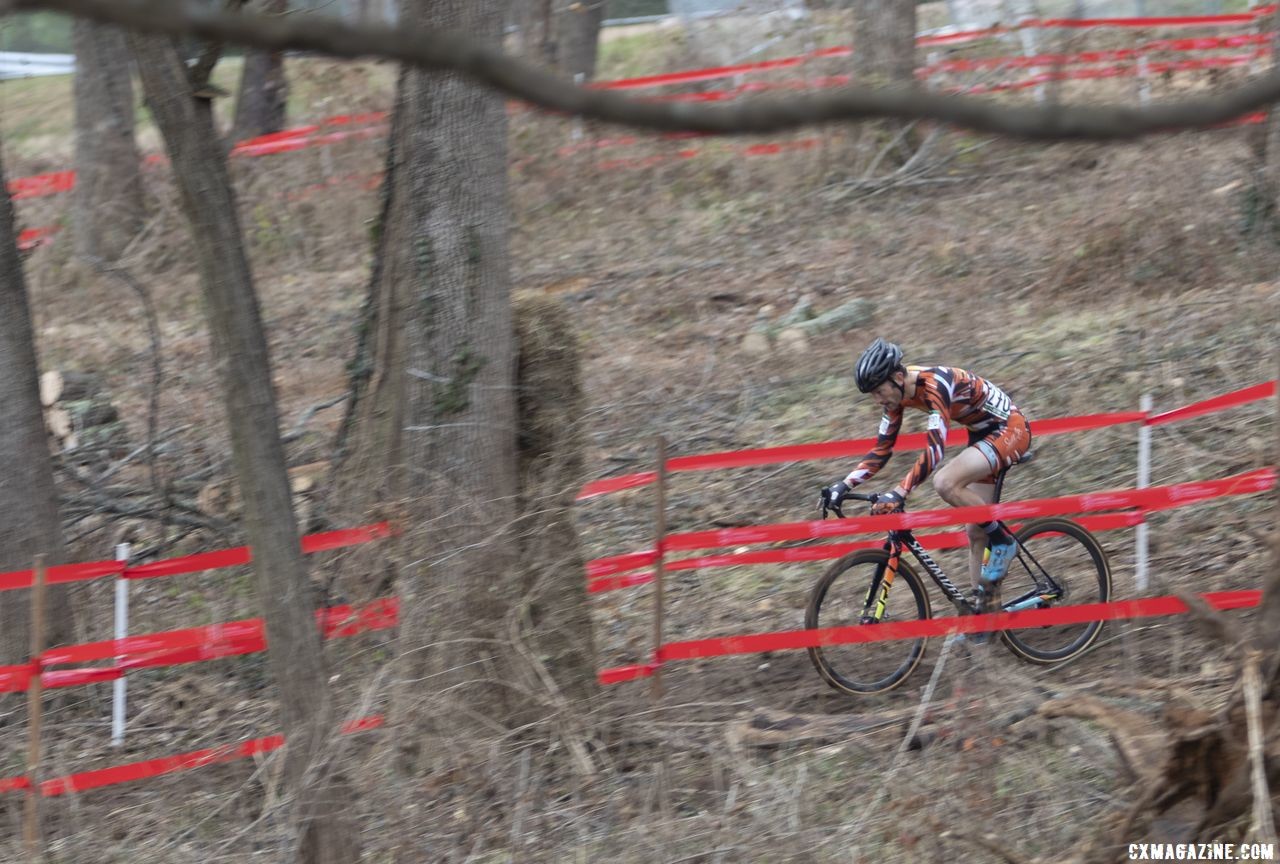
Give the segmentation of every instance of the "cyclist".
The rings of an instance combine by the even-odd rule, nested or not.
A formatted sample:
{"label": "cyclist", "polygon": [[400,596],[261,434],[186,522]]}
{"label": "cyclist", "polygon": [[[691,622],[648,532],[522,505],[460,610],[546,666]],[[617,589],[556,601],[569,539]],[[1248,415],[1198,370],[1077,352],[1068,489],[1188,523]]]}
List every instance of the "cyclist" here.
{"label": "cyclist", "polygon": [[[854,372],[859,391],[870,394],[883,411],[875,445],[850,474],[823,490],[822,507],[838,506],[852,489],[872,477],[890,460],[905,408],[916,408],[928,414],[927,445],[901,483],[890,492],[881,494],[872,509],[873,514],[900,511],[911,491],[932,474],[935,489],[944,501],[955,507],[978,506],[994,502],[995,478],[1001,471],[1019,461],[1029,448],[1031,435],[1028,420],[999,387],[967,370],[946,366],[905,366],[899,346],[878,338],[860,357]],[[1012,536],[1000,522],[994,520],[966,528],[970,542],[969,570],[971,582],[981,595],[993,596],[1017,549]],[[969,429],[968,446],[941,468],[949,424],[953,421]]]}

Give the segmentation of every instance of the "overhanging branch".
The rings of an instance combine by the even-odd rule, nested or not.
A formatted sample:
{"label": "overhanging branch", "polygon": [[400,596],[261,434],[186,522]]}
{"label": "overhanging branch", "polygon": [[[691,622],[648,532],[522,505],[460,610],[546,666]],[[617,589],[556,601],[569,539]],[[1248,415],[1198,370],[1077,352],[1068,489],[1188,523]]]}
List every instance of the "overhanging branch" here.
{"label": "overhanging branch", "polygon": [[1224,93],[1139,107],[1116,105],[1078,105],[1014,106],[979,97],[946,95],[905,87],[843,88],[818,95],[747,98],[727,107],[638,101],[608,91],[579,88],[531,64],[506,56],[497,48],[455,32],[411,26],[352,26],[316,15],[274,16],[224,13],[215,7],[198,7],[182,0],[0,0],[0,10],[52,10],[147,32],[194,36],[269,50],[302,50],[349,58],[382,57],[427,70],[451,70],[546,109],[644,129],[734,134],[778,132],[815,124],[876,118],[927,119],[1011,137],[1046,140],[1112,140],[1219,124],[1280,101],[1280,72],[1275,71]]}

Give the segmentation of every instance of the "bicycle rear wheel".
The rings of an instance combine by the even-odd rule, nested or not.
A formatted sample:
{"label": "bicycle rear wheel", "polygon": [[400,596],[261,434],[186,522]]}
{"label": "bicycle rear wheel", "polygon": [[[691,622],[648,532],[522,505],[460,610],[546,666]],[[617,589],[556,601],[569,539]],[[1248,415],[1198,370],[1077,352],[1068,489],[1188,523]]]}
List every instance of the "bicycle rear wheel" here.
{"label": "bicycle rear wheel", "polygon": [[[845,693],[862,694],[885,692],[897,686],[913,672],[924,656],[927,638],[831,645],[807,649],[813,664],[830,686]],[[848,555],[835,562],[812,589],[804,622],[808,629],[858,625],[877,571],[885,566],[889,556],[884,550],[862,550]],[[907,563],[900,558],[897,573],[886,598],[886,606],[881,622],[928,619],[931,615],[929,598],[918,577]]]}
{"label": "bicycle rear wheel", "polygon": [[[1051,517],[1028,522],[1017,534],[1020,550],[1001,583],[1001,608],[1005,611],[1105,602],[1111,599],[1111,575],[1106,554],[1093,535],[1080,525],[1067,519]],[[1002,640],[1013,653],[1031,662],[1048,665],[1065,661],[1087,650],[1100,633],[1104,622],[1093,621],[1079,624],[1059,625],[1001,631]]]}

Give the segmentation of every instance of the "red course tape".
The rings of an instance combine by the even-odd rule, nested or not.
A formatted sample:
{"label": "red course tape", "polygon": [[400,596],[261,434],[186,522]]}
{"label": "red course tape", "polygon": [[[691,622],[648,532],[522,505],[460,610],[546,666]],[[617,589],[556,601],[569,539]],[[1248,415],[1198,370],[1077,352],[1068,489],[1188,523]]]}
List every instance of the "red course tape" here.
{"label": "red course tape", "polygon": [[959,72],[1007,69],[1022,69],[1136,60],[1147,54],[1166,52],[1186,52],[1248,46],[1268,46],[1270,38],[1268,34],[1259,33],[1217,37],[1154,40],[1132,48],[1080,52],[1068,54],[1051,54],[973,58],[950,58],[917,69],[917,77],[926,78],[937,72]]}
{"label": "red course tape", "polygon": [[[40,794],[45,797],[53,797],[207,766],[274,751],[284,745],[284,736],[276,734],[242,742],[197,750],[191,752],[77,773],[47,780],[40,784]],[[342,734],[352,734],[379,728],[384,724],[382,715],[372,715],[343,724]],[[31,788],[28,777],[0,778],[0,792],[22,790]]]}
{"label": "red course tape", "polygon": [[1273,380],[1188,405],[1183,407],[1151,416],[1146,422],[1147,425],[1159,425],[1199,416],[1229,407],[1233,407],[1274,397],[1277,383]]}
{"label": "red course tape", "polygon": [[[154,578],[248,564],[251,560],[251,553],[247,545],[230,549],[173,558],[136,566],[129,566],[119,561],[103,561],[52,566],[47,571],[48,583],[53,584],[88,580],[109,576],[118,576],[129,579]],[[318,533],[302,537],[301,550],[306,554],[358,545],[391,536],[395,530],[389,523],[384,522],[355,528]],[[27,588],[32,584],[33,572],[29,570],[0,573],[0,591]]]}
{"label": "red course tape", "polygon": [[123,578],[132,579],[142,579],[176,575],[244,565],[251,563],[251,554],[247,545],[234,548],[173,558],[136,566],[129,567],[122,572]]}
{"label": "red course tape", "polygon": [[24,229],[20,231],[16,241],[17,248],[21,251],[29,251],[46,244],[52,242],[53,237],[60,229],[60,225],[49,225]]}
{"label": "red course tape", "polygon": [[[942,636],[954,633],[967,633],[1182,614],[1188,611],[1186,603],[1177,596],[1160,597],[971,616],[964,616],[807,630],[794,630],[668,643],[660,647],[656,663],[602,669],[597,677],[603,685],[649,676],[661,664],[669,661],[846,644]],[[1261,590],[1203,593],[1201,598],[1214,609],[1223,610],[1255,607],[1261,602]]]}
{"label": "red course tape", "polygon": [[[667,461],[668,472],[754,466],[787,462],[862,456],[875,444],[875,438],[862,438],[811,444],[729,451],[672,458]],[[1030,421],[1035,436],[1090,430],[1136,422],[1163,423],[1188,418],[1223,408],[1271,398],[1275,392],[1275,381],[1269,381],[1198,402],[1151,418],[1139,411],[1106,413]],[[650,471],[590,481],[580,489],[576,500],[583,500],[609,493],[647,485],[656,480],[656,473]],[[896,447],[904,449],[922,448],[926,442],[924,432],[899,436]],[[948,434],[948,444],[967,441],[967,430],[956,427]]]}
{"label": "red course tape", "polygon": [[[791,563],[834,559],[861,549],[879,548],[884,544],[882,539],[842,544],[830,544],[701,556],[665,562],[665,571],[672,572],[686,570],[774,563]],[[1136,526],[1144,520],[1142,511],[1126,512],[1083,517],[1075,520],[1090,531],[1104,531]],[[588,587],[589,592],[598,593],[652,582],[652,573],[646,572],[621,576],[607,575],[592,578]],[[925,549],[952,549],[969,545],[967,535],[963,530],[944,533],[915,535]],[[638,556],[647,555],[656,560],[656,553],[634,553]],[[647,564],[638,564],[634,569],[639,569]],[[1011,526],[1015,531],[1020,526]]]}
{"label": "red course tape", "polygon": [[852,534],[882,532],[890,529],[931,527],[982,522],[994,519],[1016,519],[1097,511],[1139,508],[1162,509],[1162,505],[1177,506],[1224,495],[1248,494],[1269,489],[1275,484],[1275,468],[1264,468],[1213,481],[1192,482],[1140,489],[1125,489],[971,507],[951,508],[832,520],[818,520],[681,533],[667,536],[664,543],[665,550],[694,550],[742,544],[811,539]]}
{"label": "red course tape", "polygon": [[1067,29],[1086,29],[1115,27],[1122,28],[1131,28],[1195,26],[1226,26],[1253,23],[1261,13],[1255,12],[1237,14],[1186,16],[1122,17],[1089,19],[1085,18],[1030,19],[1019,23],[1022,28]]}
{"label": "red course tape", "polygon": [[[267,647],[262,620],[256,618],[191,628],[54,648],[42,654],[42,683],[49,688],[76,686],[119,678],[128,670],[185,664],[259,652]],[[352,637],[363,632],[394,628],[398,622],[399,598],[390,597],[374,601],[360,608],[346,605],[317,610],[315,619],[325,639]],[[30,663],[0,668],[0,692],[19,692],[27,689],[33,669]],[[49,671],[48,666],[87,663],[102,660],[116,660],[113,666]]]}
{"label": "red course tape", "polygon": [[605,558],[595,559],[586,563],[587,574],[589,578],[599,578],[648,566],[654,563],[657,559],[657,551],[652,549]]}
{"label": "red course tape", "polygon": [[[600,82],[588,86],[597,89],[641,89],[700,82],[795,67],[819,58],[848,56],[853,52],[849,46],[836,46],[802,55],[730,66],[704,68]],[[1081,19],[1029,19],[1020,23],[1017,28],[1101,28],[1126,27],[1229,26],[1252,22],[1271,7],[1263,7],[1252,12],[1238,15]],[[1269,37],[1264,34],[1240,34],[1235,36],[1155,40],[1135,49],[1123,49],[1117,52],[1092,52],[1099,55],[1116,55],[1099,59],[1126,59],[1144,51],[1192,51],[1252,44],[1266,44]],[[1056,65],[1073,62],[1099,62],[1088,58],[1089,52],[1072,55],[1046,55],[1042,58],[999,58],[946,61],[928,69],[961,70],[965,69],[1000,68],[1005,65],[1030,66]],[[921,46],[952,44],[1008,33],[1010,28],[994,27],[983,29],[918,37],[917,42]]]}
{"label": "red course tape", "polygon": [[1209,16],[1174,16],[1088,19],[1084,18],[1064,19],[1027,19],[1012,28],[999,26],[983,29],[922,37],[917,40],[919,45],[939,45],[970,41],[1006,34],[1024,28],[1099,28],[1232,26],[1252,23],[1259,18],[1272,14],[1277,7],[1273,5],[1255,7],[1247,13]]}

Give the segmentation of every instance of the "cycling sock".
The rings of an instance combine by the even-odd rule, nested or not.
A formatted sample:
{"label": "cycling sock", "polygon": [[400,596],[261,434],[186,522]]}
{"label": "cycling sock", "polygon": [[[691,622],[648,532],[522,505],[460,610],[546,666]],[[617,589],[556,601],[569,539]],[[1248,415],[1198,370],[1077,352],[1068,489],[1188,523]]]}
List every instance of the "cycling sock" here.
{"label": "cycling sock", "polygon": [[988,536],[989,543],[995,545],[1005,544],[1013,542],[1012,535],[997,521],[993,521],[986,523],[982,523],[981,526]]}

